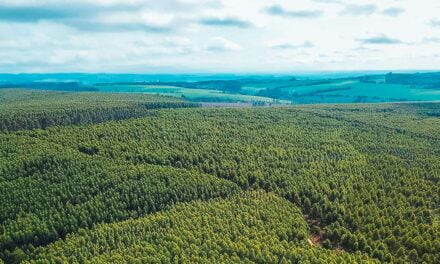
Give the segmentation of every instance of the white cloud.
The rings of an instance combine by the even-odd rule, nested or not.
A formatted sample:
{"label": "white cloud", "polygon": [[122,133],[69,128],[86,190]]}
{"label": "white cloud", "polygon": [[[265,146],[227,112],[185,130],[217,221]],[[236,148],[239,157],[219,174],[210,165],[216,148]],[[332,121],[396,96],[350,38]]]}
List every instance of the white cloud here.
{"label": "white cloud", "polygon": [[[371,69],[440,68],[440,60],[432,59],[434,54],[440,54],[440,46],[437,41],[439,29],[436,24],[440,8],[436,0],[425,0],[421,5],[419,0],[392,1],[374,0],[307,0],[301,1],[239,0],[65,0],[2,0],[0,7],[0,72],[56,71],[135,72],[162,71],[238,71],[253,72],[308,70],[342,70]],[[283,8],[273,9],[271,15],[263,11],[272,6]]]}
{"label": "white cloud", "polygon": [[273,42],[273,41],[265,45],[266,47],[274,49],[287,50],[292,49],[296,49],[311,48],[315,46],[309,41],[305,41],[302,43],[296,43],[277,41]]}
{"label": "white cloud", "polygon": [[349,4],[344,7],[344,9],[339,13],[342,15],[351,15],[355,16],[366,15],[370,15],[377,11],[377,6],[373,4],[365,4],[361,5],[357,4]]}
{"label": "white cloud", "polygon": [[101,22],[111,24],[139,24],[137,23],[150,25],[163,26],[170,25],[174,18],[174,14],[169,14],[156,12],[146,11],[142,11],[140,12],[115,12],[101,16],[97,19]]}
{"label": "white cloud", "polygon": [[388,8],[382,11],[381,13],[384,15],[395,17],[400,15],[401,14],[405,12],[406,11],[402,8],[396,7],[392,7]]}
{"label": "white cloud", "polygon": [[241,49],[240,45],[232,41],[222,37],[213,37],[215,38],[211,38],[210,43],[207,47],[207,51],[218,52],[233,51],[237,51]]}

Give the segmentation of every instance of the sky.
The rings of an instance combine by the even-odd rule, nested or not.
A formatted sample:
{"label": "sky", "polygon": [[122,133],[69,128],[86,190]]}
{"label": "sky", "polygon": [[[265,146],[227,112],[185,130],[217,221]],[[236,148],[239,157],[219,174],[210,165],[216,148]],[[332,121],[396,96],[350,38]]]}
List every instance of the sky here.
{"label": "sky", "polygon": [[277,1],[259,0],[0,0],[0,73],[86,72],[139,73],[279,73],[327,71],[386,70],[440,70],[440,1],[436,0],[281,0]]}

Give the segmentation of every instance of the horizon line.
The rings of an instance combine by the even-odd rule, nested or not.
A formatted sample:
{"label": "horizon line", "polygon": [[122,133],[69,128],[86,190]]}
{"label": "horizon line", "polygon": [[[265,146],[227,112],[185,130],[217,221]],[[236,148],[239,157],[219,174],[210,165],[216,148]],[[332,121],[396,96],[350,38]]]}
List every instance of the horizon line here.
{"label": "horizon line", "polygon": [[70,74],[95,75],[281,75],[304,74],[336,73],[360,73],[364,72],[379,73],[416,73],[421,72],[425,73],[434,72],[440,72],[440,69],[367,69],[365,70],[312,70],[285,72],[275,72],[253,71],[245,72],[247,71],[225,72],[196,72],[198,71],[190,72],[123,72],[111,72],[113,71],[105,72],[83,72],[79,71],[53,72],[0,72],[0,75],[42,75],[51,74],[55,75]]}

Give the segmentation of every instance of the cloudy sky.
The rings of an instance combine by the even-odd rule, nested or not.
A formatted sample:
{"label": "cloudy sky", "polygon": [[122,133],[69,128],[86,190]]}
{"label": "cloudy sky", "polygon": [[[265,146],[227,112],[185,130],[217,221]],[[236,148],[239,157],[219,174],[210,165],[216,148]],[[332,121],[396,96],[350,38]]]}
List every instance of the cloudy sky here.
{"label": "cloudy sky", "polygon": [[281,0],[277,1],[261,0],[0,0],[0,72],[121,72],[154,73],[224,72],[235,73],[279,73],[315,71],[388,70],[440,69],[440,2],[436,0]]}

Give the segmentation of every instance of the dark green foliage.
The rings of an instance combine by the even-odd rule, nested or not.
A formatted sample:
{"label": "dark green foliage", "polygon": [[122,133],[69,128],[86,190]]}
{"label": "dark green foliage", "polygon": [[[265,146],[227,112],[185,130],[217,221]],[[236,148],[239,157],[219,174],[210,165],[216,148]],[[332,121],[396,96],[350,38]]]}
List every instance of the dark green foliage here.
{"label": "dark green foliage", "polygon": [[[208,175],[152,165],[138,166],[120,164],[103,159],[76,154],[75,151],[66,150],[29,139],[24,140],[3,135],[1,142],[12,142],[1,154],[0,187],[0,250],[13,250],[16,246],[25,248],[28,243],[34,246],[47,244],[81,228],[89,227],[96,223],[111,222],[142,216],[148,213],[163,209],[177,202],[214,197],[225,197],[240,190],[235,184]],[[23,151],[28,145],[31,149]]]}
{"label": "dark green foliage", "polygon": [[286,201],[272,194],[257,192],[238,196],[226,200],[218,199],[207,202],[195,202],[176,206],[167,211],[154,214],[144,218],[107,225],[99,225],[91,230],[80,230],[76,235],[69,235],[65,241],[60,241],[45,248],[40,248],[30,256],[30,263],[60,262],[121,263],[173,263],[235,263],[239,262],[250,263],[295,263],[300,262],[317,263],[341,262],[358,263],[374,263],[363,255],[352,255],[345,253],[338,254],[329,250],[312,248],[307,243],[307,226],[299,210]]}
{"label": "dark green foliage", "polygon": [[229,81],[209,81],[197,82],[195,86],[194,87],[199,89],[201,88],[208,89],[212,89],[224,91],[229,92],[236,93],[241,91],[241,84],[239,81],[231,80]]}
{"label": "dark green foliage", "polygon": [[14,83],[0,83],[0,89],[11,88],[16,88],[18,85],[20,88],[33,89],[39,89],[57,91],[72,91],[76,92],[89,91],[98,91],[97,87],[84,85],[82,83],[78,82],[42,82],[38,81],[40,82],[34,82],[18,83],[20,84]]}
{"label": "dark green foliage", "polygon": [[[276,192],[302,208],[303,213],[316,220],[324,231],[324,236],[329,239],[333,248],[341,247],[349,251],[362,251],[385,262],[389,259],[406,261],[410,250],[416,250],[419,257],[424,255],[436,259],[440,251],[438,242],[421,243],[424,241],[438,241],[439,228],[436,222],[440,190],[438,182],[440,169],[439,120],[421,115],[425,108],[435,113],[439,109],[437,104],[419,105],[402,104],[377,106],[331,106],[276,109],[215,109],[160,111],[145,119],[132,120],[124,123],[109,123],[87,128],[72,128],[42,133],[40,138],[71,147],[83,144],[96,147],[101,151],[96,155],[139,164],[153,164],[179,167],[211,174],[234,182],[244,189],[262,189]],[[404,250],[404,256],[399,258],[397,251],[401,246]]]}
{"label": "dark green foliage", "polygon": [[266,106],[266,102],[258,101],[256,101],[252,103],[252,106]]}
{"label": "dark green foliage", "polygon": [[[289,108],[213,109],[154,109],[145,118],[83,126],[55,127],[44,130],[19,131],[0,134],[0,226],[2,257],[8,263],[25,258],[71,262],[85,260],[93,262],[156,261],[169,262],[176,256],[185,256],[188,262],[204,262],[222,259],[226,262],[245,260],[265,263],[288,262],[360,262],[368,257],[381,262],[406,263],[437,263],[440,259],[440,228],[439,224],[440,184],[440,104],[336,105],[308,106]],[[268,195],[260,191],[252,199],[229,196],[240,191],[239,186],[243,190],[264,190]],[[69,233],[67,240],[43,247],[38,247],[63,237]],[[201,201],[169,208],[175,202],[189,202],[196,199]],[[253,252],[262,252],[262,258],[253,256]],[[90,228],[96,223],[113,223]],[[306,231],[313,245],[308,245]],[[253,245],[261,245],[259,250],[253,250]],[[214,197],[223,197],[214,201],[206,201]],[[139,219],[120,223],[129,218]],[[156,211],[162,211],[158,214],[146,215]]]}
{"label": "dark green foliage", "polygon": [[166,108],[174,108],[197,107],[198,104],[185,102],[178,99],[161,96],[124,94],[75,93],[68,93],[26,90],[0,90],[0,131],[14,131],[22,129],[26,129],[45,128],[57,125],[86,124],[100,123],[105,121],[114,120],[120,120],[148,115],[151,109]]}

